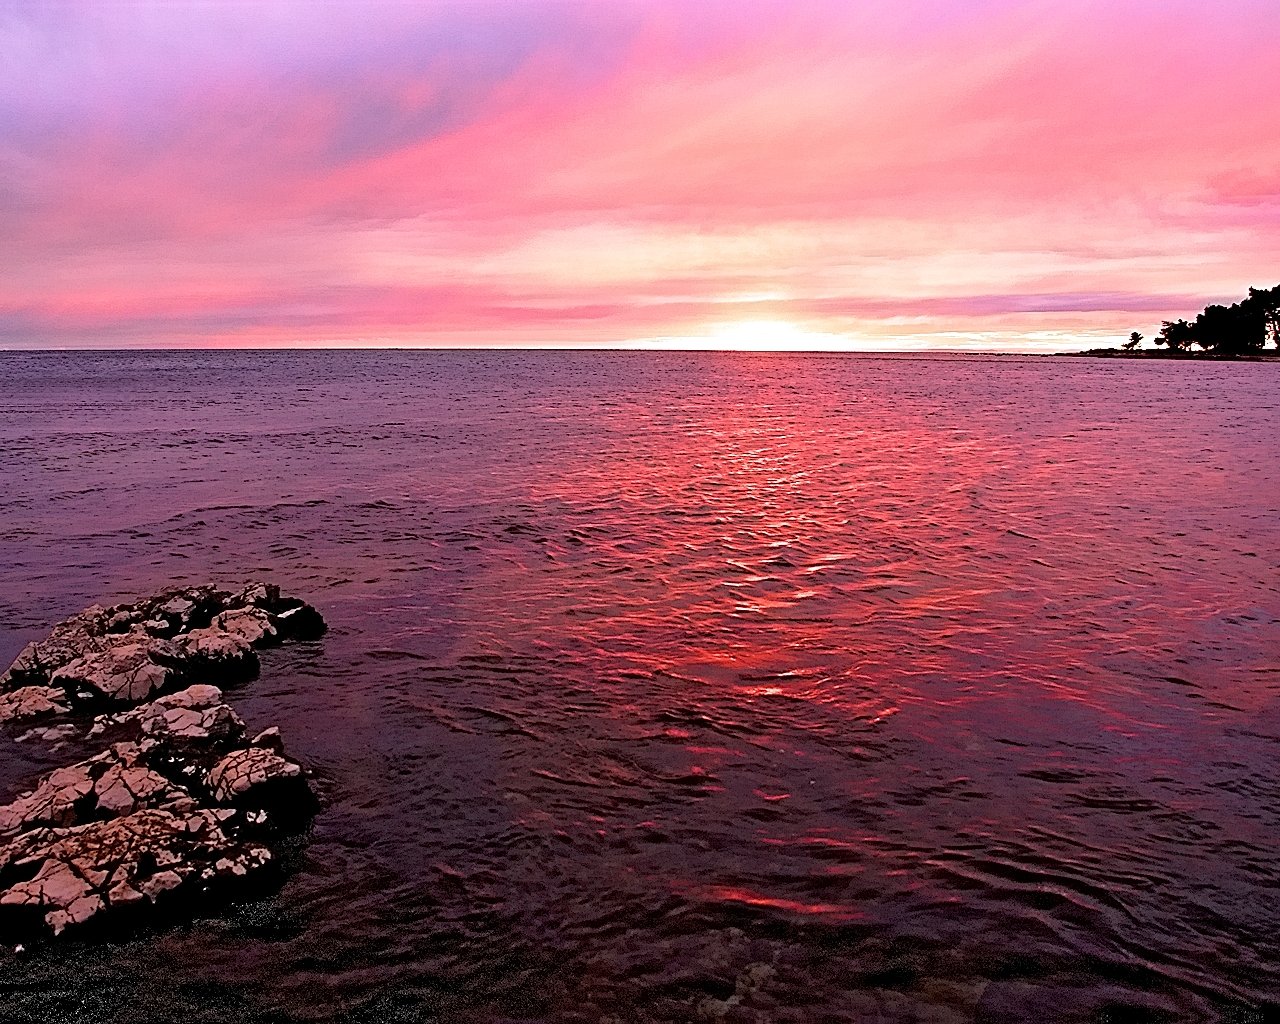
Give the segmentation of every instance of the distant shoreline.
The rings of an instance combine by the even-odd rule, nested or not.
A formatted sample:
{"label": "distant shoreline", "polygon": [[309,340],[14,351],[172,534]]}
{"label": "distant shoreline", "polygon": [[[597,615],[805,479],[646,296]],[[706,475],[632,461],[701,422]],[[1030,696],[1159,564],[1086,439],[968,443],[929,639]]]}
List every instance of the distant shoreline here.
{"label": "distant shoreline", "polygon": [[1216,362],[1280,362],[1280,351],[1257,352],[1240,354],[1222,354],[1214,352],[1198,352],[1172,351],[1155,349],[1129,352],[1116,348],[1101,348],[1072,353],[1058,353],[1063,356],[1078,357],[1109,358],[1131,360],[1211,361]]}

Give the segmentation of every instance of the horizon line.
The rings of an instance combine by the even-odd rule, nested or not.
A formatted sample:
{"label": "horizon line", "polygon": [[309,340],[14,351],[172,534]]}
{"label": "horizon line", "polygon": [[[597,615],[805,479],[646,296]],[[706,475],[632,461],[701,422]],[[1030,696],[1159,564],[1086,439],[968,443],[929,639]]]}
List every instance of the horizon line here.
{"label": "horizon line", "polygon": [[594,346],[560,345],[364,345],[188,346],[141,345],[112,347],[102,346],[64,346],[28,347],[0,345],[0,354],[47,354],[68,353],[111,354],[134,353],[201,353],[350,352],[517,352],[540,353],[700,354],[794,355],[925,356],[940,354],[1027,357],[1076,356],[1089,350],[1047,352],[1024,350],[960,348],[846,349],[824,348],[750,348],[726,346],[668,347],[633,345]]}

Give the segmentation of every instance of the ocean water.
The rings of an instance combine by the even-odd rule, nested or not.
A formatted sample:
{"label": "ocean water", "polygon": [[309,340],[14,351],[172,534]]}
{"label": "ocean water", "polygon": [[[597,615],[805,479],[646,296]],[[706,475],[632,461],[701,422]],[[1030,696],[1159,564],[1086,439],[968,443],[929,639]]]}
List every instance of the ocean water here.
{"label": "ocean water", "polygon": [[[289,749],[313,771],[324,805],[280,890],[186,924],[0,955],[0,1017],[36,1021],[978,1021],[1273,1020],[1280,1000],[1280,366],[1069,359],[602,353],[226,353],[0,354],[0,663],[68,613],[183,583],[271,578],[321,608],[332,628],[321,642],[266,653],[261,678],[229,694],[252,728],[279,724]],[[0,800],[78,753],[0,738]]]}

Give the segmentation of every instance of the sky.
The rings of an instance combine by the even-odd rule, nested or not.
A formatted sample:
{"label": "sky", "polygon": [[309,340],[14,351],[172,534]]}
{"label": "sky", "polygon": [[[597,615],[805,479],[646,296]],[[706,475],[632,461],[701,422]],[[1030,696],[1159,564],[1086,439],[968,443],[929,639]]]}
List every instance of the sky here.
{"label": "sky", "polygon": [[1273,0],[505,0],[458,2],[82,2],[0,0],[0,347],[534,346],[1066,351],[1107,344],[1280,279],[1280,4]]}

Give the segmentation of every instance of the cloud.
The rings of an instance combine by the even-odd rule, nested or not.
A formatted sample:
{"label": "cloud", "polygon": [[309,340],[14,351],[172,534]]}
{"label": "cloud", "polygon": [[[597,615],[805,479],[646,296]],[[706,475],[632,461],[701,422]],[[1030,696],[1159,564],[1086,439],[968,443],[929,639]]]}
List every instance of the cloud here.
{"label": "cloud", "polygon": [[572,341],[599,344],[694,330],[763,301],[776,314],[835,332],[894,327],[905,316],[944,336],[957,318],[979,319],[999,345],[1055,316],[1065,331],[1097,313],[1096,329],[1128,332],[1131,317],[1240,292],[1280,258],[1275,168],[1280,167],[1280,68],[1268,53],[1280,20],[1275,4],[1244,0],[1224,10],[1196,3],[898,0],[676,4],[673,0],[623,0],[609,4],[531,0],[515,4],[397,3],[7,4],[0,13],[0,231],[10,250],[0,273],[1,344],[243,342],[246,338]]}

